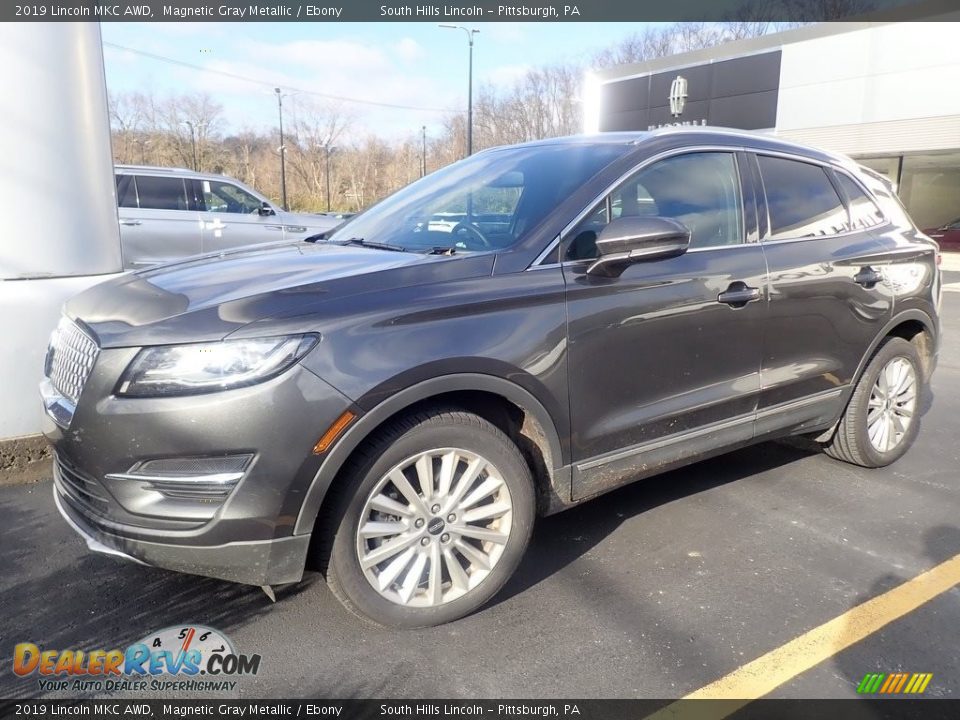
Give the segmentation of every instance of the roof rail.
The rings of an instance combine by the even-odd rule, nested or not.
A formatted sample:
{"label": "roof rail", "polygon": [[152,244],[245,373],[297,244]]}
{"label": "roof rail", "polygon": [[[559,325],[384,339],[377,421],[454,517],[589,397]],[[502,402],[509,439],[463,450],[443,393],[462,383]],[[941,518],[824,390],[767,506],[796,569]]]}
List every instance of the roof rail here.
{"label": "roof rail", "polygon": [[186,173],[195,172],[187,168],[177,167],[169,167],[145,165],[127,164],[115,164],[115,169],[132,170],[141,170],[161,172],[182,173]]}

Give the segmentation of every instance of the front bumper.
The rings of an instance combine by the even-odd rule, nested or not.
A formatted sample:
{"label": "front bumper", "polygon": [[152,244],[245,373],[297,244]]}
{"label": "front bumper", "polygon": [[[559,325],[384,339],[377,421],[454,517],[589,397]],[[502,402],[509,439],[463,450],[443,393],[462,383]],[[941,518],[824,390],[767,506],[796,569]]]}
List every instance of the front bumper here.
{"label": "front bumper", "polygon": [[[157,567],[255,585],[294,583],[302,578],[310,537],[293,532],[305,496],[324,458],[313,453],[313,446],[331,423],[353,404],[345,397],[300,365],[262,384],[217,393],[179,398],[121,398],[112,394],[118,377],[137,349],[103,349],[66,428],[47,416],[43,430],[55,449],[54,490],[59,511],[94,551],[127,558]],[[252,458],[219,495],[210,485],[217,477],[180,471],[184,486],[193,494],[176,492],[177,478],[136,475],[136,468],[166,461],[189,466],[191,459],[232,458],[241,456]],[[207,488],[206,497],[196,497],[198,481]]]}
{"label": "front bumper", "polygon": [[310,539],[307,535],[252,542],[237,542],[216,546],[188,546],[142,541],[111,534],[98,529],[88,523],[86,519],[64,502],[60,489],[55,485],[54,498],[57,508],[66,521],[85,541],[90,551],[111,556],[145,565],[251,585],[277,585],[298,582],[302,577]]}

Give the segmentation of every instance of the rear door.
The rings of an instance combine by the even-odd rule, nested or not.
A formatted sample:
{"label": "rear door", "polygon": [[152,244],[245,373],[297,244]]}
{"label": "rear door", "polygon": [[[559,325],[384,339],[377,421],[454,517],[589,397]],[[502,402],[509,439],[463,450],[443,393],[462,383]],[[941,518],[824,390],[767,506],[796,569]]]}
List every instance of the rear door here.
{"label": "rear door", "polygon": [[188,197],[186,183],[182,177],[172,176],[134,175],[118,174],[117,179],[118,210],[124,267],[130,269],[158,264],[200,253],[201,237],[198,213]]}
{"label": "rear door", "polygon": [[797,431],[827,424],[840,413],[848,389],[867,350],[892,314],[893,296],[882,275],[894,243],[873,229],[884,221],[881,212],[851,177],[805,158],[757,154],[752,165],[762,203],[760,217],[762,242],[769,271],[770,319],[763,343],[762,390],[757,419],[758,434],[788,428]]}
{"label": "rear door", "polygon": [[212,252],[242,246],[284,240],[283,223],[276,215],[260,215],[263,200],[234,183],[219,180],[203,179],[193,181],[197,198],[202,209],[202,223],[203,231],[202,244],[204,252]]}
{"label": "rear door", "polygon": [[[562,239],[561,255],[566,283],[569,343],[569,390],[574,468],[573,495],[576,500],[661,470],[670,465],[751,440],[760,385],[760,359],[766,308],[766,272],[762,249],[756,239],[753,197],[743,195],[735,152],[703,151],[679,153],[644,166],[613,191]],[[585,274],[596,253],[595,238],[611,217],[654,215],[677,219],[691,229],[691,249],[679,257],[632,264],[615,280]]]}

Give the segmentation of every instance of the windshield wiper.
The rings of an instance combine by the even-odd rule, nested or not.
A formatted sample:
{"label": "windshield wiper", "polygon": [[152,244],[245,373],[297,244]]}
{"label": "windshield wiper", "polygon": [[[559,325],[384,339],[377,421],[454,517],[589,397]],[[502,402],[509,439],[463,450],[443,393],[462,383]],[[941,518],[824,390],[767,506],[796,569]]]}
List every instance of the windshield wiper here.
{"label": "windshield wiper", "polygon": [[385,250],[399,252],[407,252],[407,249],[401,246],[392,244],[367,241],[362,238],[353,237],[343,242],[342,245],[353,245],[375,249]]}

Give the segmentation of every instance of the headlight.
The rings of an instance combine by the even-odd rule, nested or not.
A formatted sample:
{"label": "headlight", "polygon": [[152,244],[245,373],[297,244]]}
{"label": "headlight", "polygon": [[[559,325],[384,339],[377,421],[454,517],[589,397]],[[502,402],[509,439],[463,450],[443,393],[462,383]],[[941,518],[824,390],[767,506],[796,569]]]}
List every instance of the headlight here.
{"label": "headlight", "polygon": [[128,367],[121,379],[117,394],[129,397],[155,397],[204,393],[251,385],[271,378],[281,373],[306,354],[318,341],[318,336],[309,334],[255,339],[231,340],[209,343],[151,347],[141,350]]}

